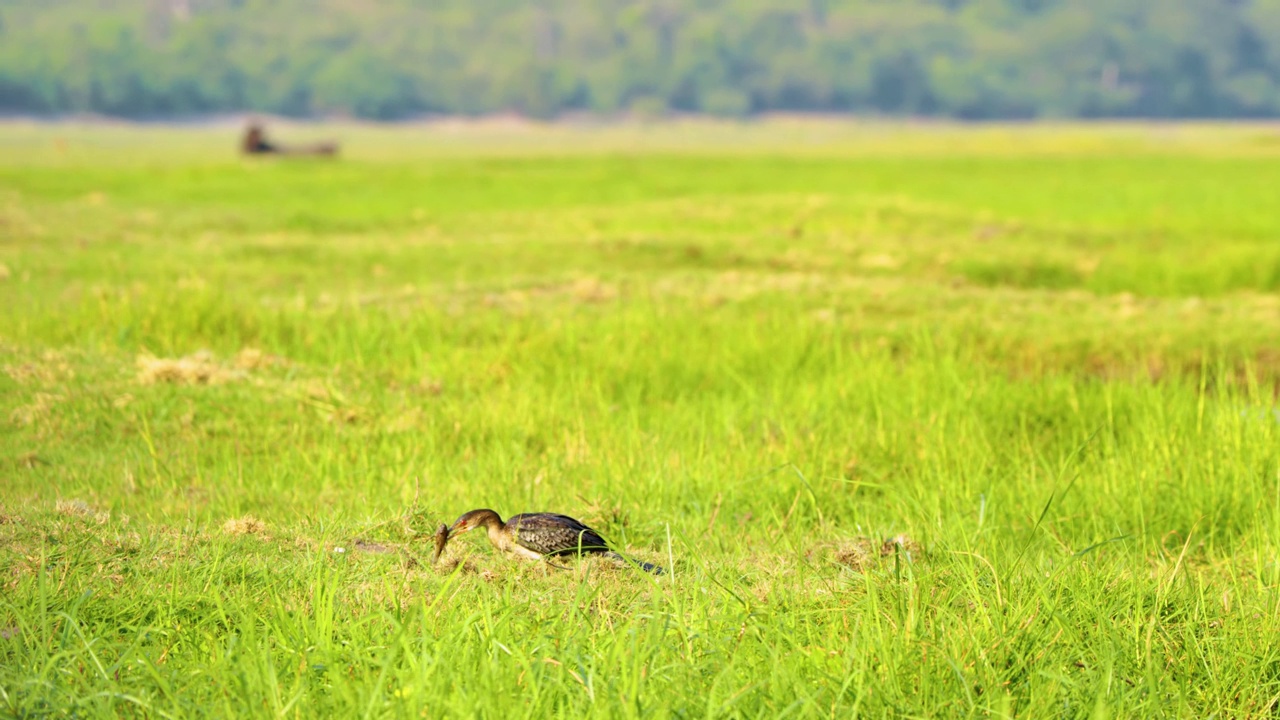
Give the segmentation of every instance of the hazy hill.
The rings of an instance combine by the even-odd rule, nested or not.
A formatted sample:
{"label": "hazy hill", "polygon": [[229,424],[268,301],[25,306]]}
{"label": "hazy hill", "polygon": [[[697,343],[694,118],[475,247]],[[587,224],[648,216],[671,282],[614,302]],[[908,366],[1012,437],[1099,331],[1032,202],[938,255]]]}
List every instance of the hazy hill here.
{"label": "hazy hill", "polygon": [[504,110],[549,117],[566,110],[661,112],[668,109],[738,115],[768,110],[814,110],[939,115],[969,118],[1053,116],[1247,117],[1280,115],[1280,0],[530,0],[0,0],[0,111],[30,113],[90,111],[134,117],[253,109],[291,114],[344,113],[383,119],[425,113],[483,113]]}

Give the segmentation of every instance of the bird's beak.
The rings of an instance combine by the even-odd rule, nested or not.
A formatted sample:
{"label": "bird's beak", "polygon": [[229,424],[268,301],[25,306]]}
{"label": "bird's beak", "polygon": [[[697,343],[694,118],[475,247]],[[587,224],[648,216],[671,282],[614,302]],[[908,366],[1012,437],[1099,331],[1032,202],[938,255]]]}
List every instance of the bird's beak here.
{"label": "bird's beak", "polygon": [[472,528],[463,524],[461,520],[457,520],[450,528],[449,531],[450,535],[460,534]]}

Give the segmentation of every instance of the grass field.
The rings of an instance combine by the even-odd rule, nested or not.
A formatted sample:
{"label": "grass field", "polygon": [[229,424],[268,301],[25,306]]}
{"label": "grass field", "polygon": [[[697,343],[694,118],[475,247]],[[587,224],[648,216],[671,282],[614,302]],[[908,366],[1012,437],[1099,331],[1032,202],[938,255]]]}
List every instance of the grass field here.
{"label": "grass field", "polygon": [[[0,715],[19,717],[848,717],[852,716],[1273,717],[1280,705],[1280,242],[1280,130],[1261,126],[909,127],[782,121],[748,126],[287,128],[296,136],[337,134],[346,146],[338,162],[245,161],[234,155],[235,129],[4,124],[0,133]],[[575,514],[636,557],[669,567],[660,578],[592,559],[561,570],[502,559],[480,537],[460,536],[432,566],[430,531],[475,507]]]}

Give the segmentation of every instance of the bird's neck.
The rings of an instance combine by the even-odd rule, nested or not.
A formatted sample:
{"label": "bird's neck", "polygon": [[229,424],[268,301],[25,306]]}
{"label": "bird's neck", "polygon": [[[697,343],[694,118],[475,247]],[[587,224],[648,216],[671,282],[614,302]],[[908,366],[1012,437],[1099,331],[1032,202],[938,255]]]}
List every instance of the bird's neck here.
{"label": "bird's neck", "polygon": [[490,542],[496,547],[502,550],[507,549],[509,539],[506,526],[501,520],[496,517],[486,518],[485,527]]}

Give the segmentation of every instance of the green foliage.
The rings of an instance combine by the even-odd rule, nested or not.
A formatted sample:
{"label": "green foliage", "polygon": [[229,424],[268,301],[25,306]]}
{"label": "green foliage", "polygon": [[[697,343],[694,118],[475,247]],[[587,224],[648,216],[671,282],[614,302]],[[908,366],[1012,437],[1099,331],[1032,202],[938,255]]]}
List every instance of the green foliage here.
{"label": "green foliage", "polygon": [[1151,117],[1259,117],[1280,114],[1280,10],[1272,0],[813,0],[807,4],[774,0],[634,0],[507,2],[496,0],[375,0],[153,0],[137,3],[78,0],[5,0],[0,3],[0,111],[40,113],[82,111],[141,116],[252,109],[296,115],[337,113],[384,119],[430,112],[471,114],[513,111],[541,118],[579,109],[610,113],[656,107],[729,116],[776,110],[845,111],[985,118],[1138,116]]}

